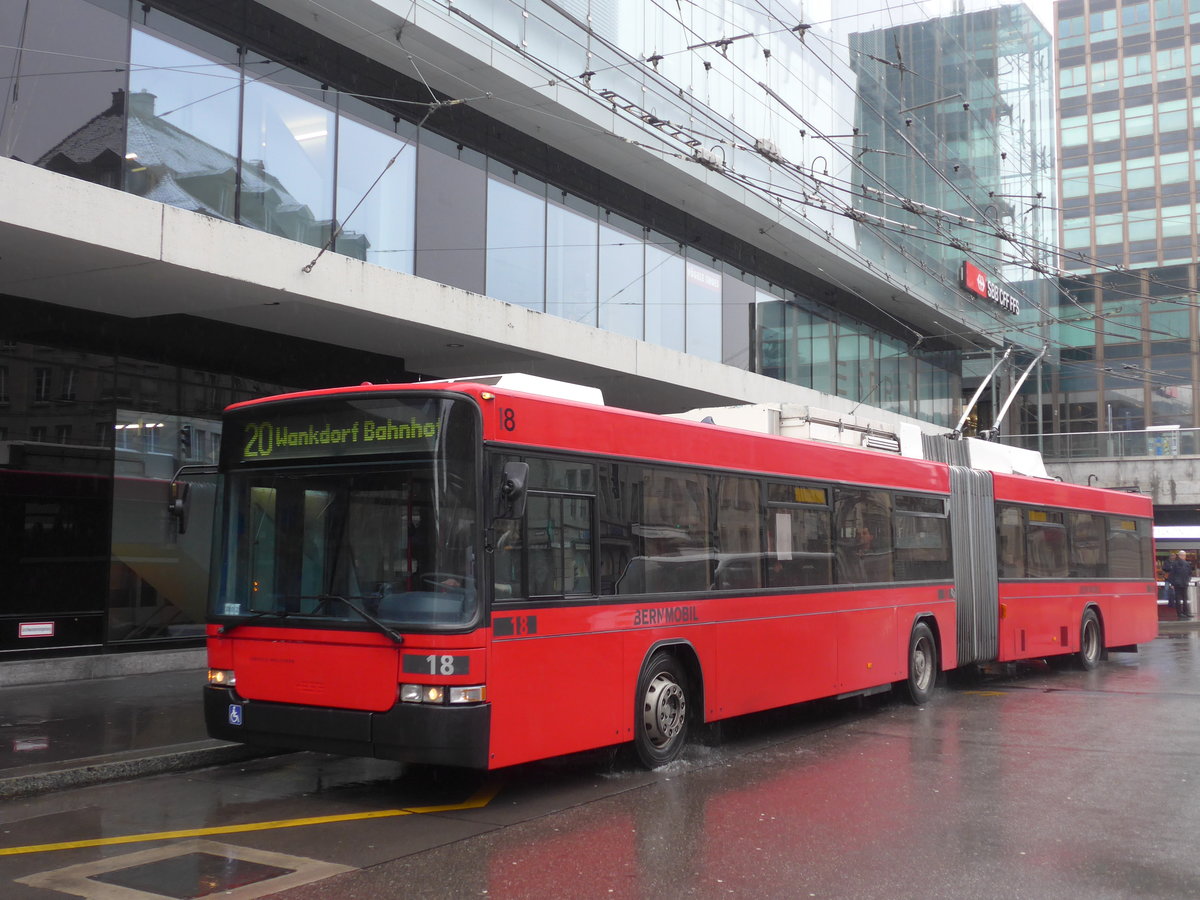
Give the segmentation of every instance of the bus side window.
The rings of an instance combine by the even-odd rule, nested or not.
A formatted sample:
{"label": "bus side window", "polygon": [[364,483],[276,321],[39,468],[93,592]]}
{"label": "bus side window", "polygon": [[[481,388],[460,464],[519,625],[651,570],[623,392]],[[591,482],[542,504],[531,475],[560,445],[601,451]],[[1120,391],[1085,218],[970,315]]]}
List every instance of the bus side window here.
{"label": "bus side window", "polygon": [[903,581],[930,580],[943,580],[952,578],[950,533],[945,501],[940,498],[899,494],[895,498],[895,553],[894,560],[896,579]]}
{"label": "bus side window", "polygon": [[1064,525],[1062,512],[1037,509],[1026,509],[1025,541],[1028,577],[1066,577],[1068,568],[1066,529]]}
{"label": "bus side window", "polygon": [[1106,577],[1107,571],[1107,530],[1103,516],[1080,513],[1070,513],[1068,517],[1070,539],[1069,558],[1069,575],[1073,577],[1094,578]]}
{"label": "bus side window", "polygon": [[529,592],[531,597],[560,597],[592,594],[593,566],[591,540],[594,502],[591,497],[542,494],[533,493],[527,500],[527,532]]}
{"label": "bus side window", "polygon": [[640,466],[622,463],[604,462],[598,465],[599,541],[599,574],[598,593],[605,595],[620,593],[640,593],[644,588],[644,580],[630,574],[631,561],[640,555],[640,540],[633,532],[632,524],[641,519],[633,510],[640,508],[642,489]]}
{"label": "bus side window", "polygon": [[762,533],[759,525],[760,509],[760,484],[758,480],[744,477],[723,476],[716,479],[716,546],[718,562],[714,576],[714,587],[719,590],[743,589],[756,589],[762,587]]}
{"label": "bus side window", "polygon": [[1025,554],[1022,512],[1018,507],[997,505],[998,572],[999,578],[1025,578]]}
{"label": "bus side window", "polygon": [[647,557],[643,565],[646,592],[706,592],[713,582],[715,563],[710,528],[708,475],[694,471],[647,468],[643,470],[643,498],[641,521],[634,531],[641,539],[642,555]]}
{"label": "bus side window", "polygon": [[851,491],[836,489],[834,508],[837,574],[838,584],[891,582],[893,575],[892,497],[884,491]]}
{"label": "bus side window", "polygon": [[495,599],[504,600],[523,596],[523,552],[522,519],[497,519],[493,526],[494,541],[493,564],[495,592]]}
{"label": "bus side window", "polygon": [[1145,522],[1132,519],[1108,518],[1107,544],[1109,567],[1108,576],[1133,579],[1150,577],[1150,565],[1151,555],[1146,548],[1143,536],[1148,530]]}

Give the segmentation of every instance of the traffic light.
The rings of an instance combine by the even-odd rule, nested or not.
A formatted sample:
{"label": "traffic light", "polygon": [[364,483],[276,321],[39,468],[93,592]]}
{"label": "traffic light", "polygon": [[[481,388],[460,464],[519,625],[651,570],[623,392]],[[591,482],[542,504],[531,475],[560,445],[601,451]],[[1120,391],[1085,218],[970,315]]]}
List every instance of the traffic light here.
{"label": "traffic light", "polygon": [[192,426],[189,424],[182,424],[178,433],[178,444],[179,454],[181,458],[190,458],[192,454]]}

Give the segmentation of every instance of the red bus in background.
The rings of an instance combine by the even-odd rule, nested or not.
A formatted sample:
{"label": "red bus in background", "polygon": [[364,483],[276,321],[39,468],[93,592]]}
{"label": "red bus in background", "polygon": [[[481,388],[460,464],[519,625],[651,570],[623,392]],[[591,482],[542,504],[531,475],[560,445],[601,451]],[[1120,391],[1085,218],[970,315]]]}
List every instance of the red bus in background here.
{"label": "red bus in background", "polygon": [[209,684],[204,690],[207,728],[214,737],[253,744],[489,769],[629,741],[648,767],[678,756],[692,725],[814,699],[899,689],[916,704],[929,699],[940,671],[996,661],[1060,656],[1094,667],[1109,649],[1130,649],[1157,634],[1150,501],[1139,496],[645,414],[476,383],[353,386],[234,404],[225,414],[208,630]]}

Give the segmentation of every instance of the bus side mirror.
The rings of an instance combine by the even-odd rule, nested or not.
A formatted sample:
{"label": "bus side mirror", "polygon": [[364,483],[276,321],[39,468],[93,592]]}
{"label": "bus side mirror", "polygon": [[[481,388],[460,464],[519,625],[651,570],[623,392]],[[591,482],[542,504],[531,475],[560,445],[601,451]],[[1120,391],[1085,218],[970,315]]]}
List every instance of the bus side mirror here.
{"label": "bus side mirror", "polygon": [[506,519],[518,519],[524,516],[526,496],[526,486],[529,470],[528,462],[510,462],[505,465],[499,489],[499,494],[495,518]]}
{"label": "bus side mirror", "polygon": [[178,521],[178,534],[184,534],[187,529],[189,506],[190,483],[174,479],[169,486],[168,513]]}

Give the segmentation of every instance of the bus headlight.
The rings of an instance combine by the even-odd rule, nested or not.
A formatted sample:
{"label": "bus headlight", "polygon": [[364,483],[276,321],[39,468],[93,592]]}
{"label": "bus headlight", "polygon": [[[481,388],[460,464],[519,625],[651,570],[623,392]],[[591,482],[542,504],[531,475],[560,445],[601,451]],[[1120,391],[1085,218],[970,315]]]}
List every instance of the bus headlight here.
{"label": "bus headlight", "polygon": [[428,703],[439,704],[444,702],[445,688],[440,686],[412,684],[401,684],[400,696],[401,702],[418,703]]}
{"label": "bus headlight", "polygon": [[457,704],[478,703],[483,701],[485,695],[484,686],[480,685],[477,686],[450,687],[448,698],[450,704]]}
{"label": "bus headlight", "polygon": [[434,685],[400,684],[400,701],[408,703],[443,704],[443,703],[458,704],[478,703],[483,701],[485,692],[484,686],[455,686],[449,687]]}
{"label": "bus headlight", "polygon": [[236,676],[234,670],[212,669],[208,669],[208,684],[217,687],[232,687],[236,686]]}

